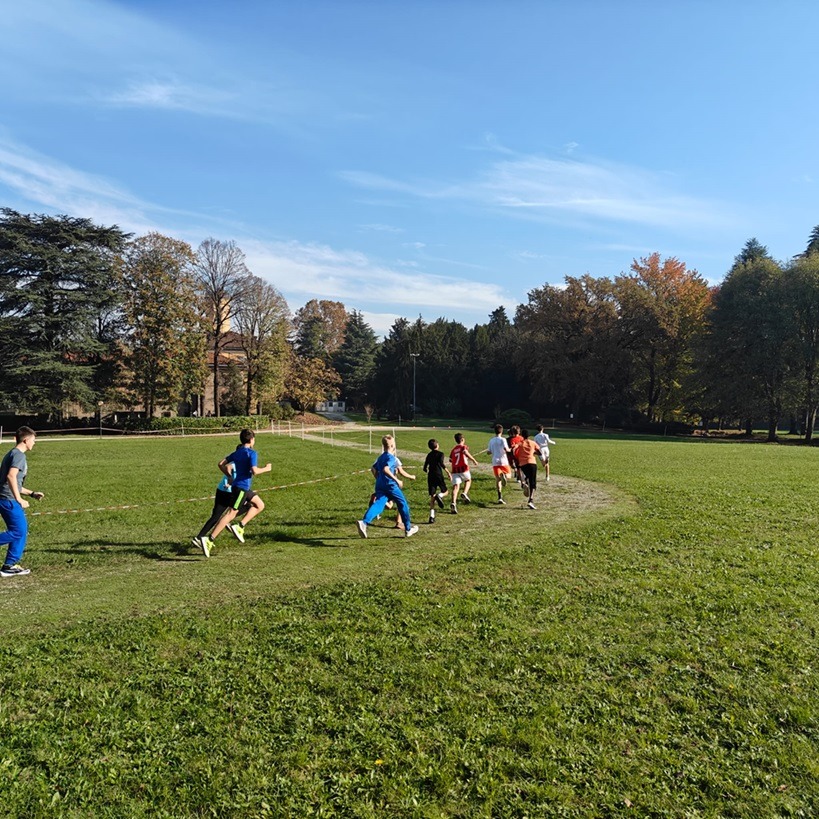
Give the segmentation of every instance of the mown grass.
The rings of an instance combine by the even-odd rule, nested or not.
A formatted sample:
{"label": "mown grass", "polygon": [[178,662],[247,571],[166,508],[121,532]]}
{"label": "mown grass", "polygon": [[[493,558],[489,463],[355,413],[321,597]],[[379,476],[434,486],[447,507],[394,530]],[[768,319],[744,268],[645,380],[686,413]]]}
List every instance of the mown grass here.
{"label": "mown grass", "polygon": [[[351,525],[364,509],[370,484],[366,449],[260,436],[258,449],[275,470],[259,487],[339,475],[337,480],[264,493],[268,508],[242,547],[225,534],[208,562],[186,540],[209,511],[209,501],[159,505],[169,498],[202,497],[215,485],[214,463],[233,446],[231,439],[42,443],[30,457],[31,486],[49,492],[39,511],[139,502],[140,509],[32,517],[31,576],[0,584],[0,604],[7,636],[0,650],[0,798],[9,816],[711,816],[814,816],[818,810],[816,507],[811,486],[819,452],[806,448],[582,437],[563,433],[552,451],[556,476],[530,513],[510,488],[508,507],[493,506],[491,477],[482,470],[472,493],[476,503],[404,540],[384,521],[362,542]],[[423,457],[428,431],[399,429],[399,448],[409,466]],[[425,480],[407,489],[418,521],[424,522]],[[480,452],[489,433],[469,432],[472,452]]]}

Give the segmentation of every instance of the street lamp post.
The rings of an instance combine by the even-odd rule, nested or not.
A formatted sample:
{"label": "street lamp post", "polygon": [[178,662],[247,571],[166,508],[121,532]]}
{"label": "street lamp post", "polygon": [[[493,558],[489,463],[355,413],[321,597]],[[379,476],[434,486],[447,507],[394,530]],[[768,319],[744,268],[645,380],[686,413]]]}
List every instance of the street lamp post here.
{"label": "street lamp post", "polygon": [[98,403],[99,412],[98,410],[99,420],[99,437],[102,438],[102,411],[104,402],[100,400]]}
{"label": "street lamp post", "polygon": [[419,355],[418,353],[410,353],[413,361],[413,392],[412,415],[412,419],[414,423],[416,419],[416,362]]}

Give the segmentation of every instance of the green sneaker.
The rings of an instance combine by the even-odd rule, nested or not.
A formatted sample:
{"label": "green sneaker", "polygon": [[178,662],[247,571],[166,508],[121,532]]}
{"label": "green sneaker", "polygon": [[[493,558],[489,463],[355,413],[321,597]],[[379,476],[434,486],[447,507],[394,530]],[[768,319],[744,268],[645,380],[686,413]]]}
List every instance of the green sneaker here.
{"label": "green sneaker", "polygon": [[240,524],[228,524],[227,527],[228,529],[240,543],[245,543],[244,532],[244,527]]}

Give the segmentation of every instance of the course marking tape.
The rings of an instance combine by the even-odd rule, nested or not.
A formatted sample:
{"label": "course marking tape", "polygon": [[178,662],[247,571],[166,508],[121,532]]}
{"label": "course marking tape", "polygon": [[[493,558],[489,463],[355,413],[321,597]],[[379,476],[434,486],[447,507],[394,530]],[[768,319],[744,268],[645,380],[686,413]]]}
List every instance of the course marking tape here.
{"label": "course marking tape", "polygon": [[[214,500],[214,494],[204,497],[159,501],[149,503],[94,507],[89,508],[31,512],[31,516],[40,516],[74,514],[89,512],[114,511],[135,509],[158,506]],[[283,485],[278,485],[254,490],[258,493],[292,488],[336,480],[346,477],[369,473],[371,469],[364,469],[340,475],[336,475]]]}

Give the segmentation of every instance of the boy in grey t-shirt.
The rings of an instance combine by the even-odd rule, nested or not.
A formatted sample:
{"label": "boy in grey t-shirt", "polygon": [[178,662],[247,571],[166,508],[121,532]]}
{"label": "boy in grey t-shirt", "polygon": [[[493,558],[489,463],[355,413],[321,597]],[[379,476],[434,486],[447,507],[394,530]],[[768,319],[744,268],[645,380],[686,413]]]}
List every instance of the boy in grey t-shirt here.
{"label": "boy in grey t-shirt", "polygon": [[0,534],[0,545],[8,544],[6,558],[0,570],[0,576],[7,577],[27,575],[31,571],[19,565],[26,545],[28,526],[24,510],[30,505],[24,496],[39,500],[45,493],[31,491],[23,486],[27,473],[27,464],[26,453],[32,450],[36,440],[34,430],[25,426],[18,429],[16,435],[16,446],[5,455],[0,463],[0,514],[8,530]]}

